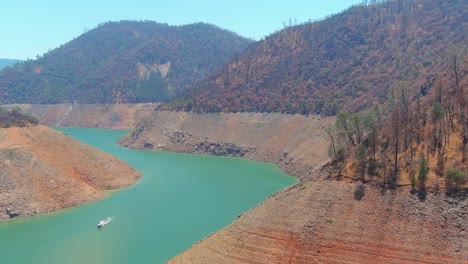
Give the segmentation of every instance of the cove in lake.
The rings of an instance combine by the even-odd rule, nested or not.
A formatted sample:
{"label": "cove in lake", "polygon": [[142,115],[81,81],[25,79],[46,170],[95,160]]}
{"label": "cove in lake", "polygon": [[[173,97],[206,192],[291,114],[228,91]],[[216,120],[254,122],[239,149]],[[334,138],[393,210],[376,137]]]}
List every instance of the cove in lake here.
{"label": "cove in lake", "polygon": [[[58,263],[62,264],[89,263],[162,263],[182,252],[201,239],[231,223],[238,215],[253,207],[273,193],[294,183],[296,179],[281,172],[275,165],[240,159],[172,153],[154,152],[126,149],[114,143],[129,131],[74,128],[56,128],[59,130],[122,159],[143,173],[143,177],[133,186],[113,193],[105,199],[92,203],[48,214],[0,223],[0,263]],[[104,229],[97,229],[96,225],[99,220],[111,215],[113,219]]]}

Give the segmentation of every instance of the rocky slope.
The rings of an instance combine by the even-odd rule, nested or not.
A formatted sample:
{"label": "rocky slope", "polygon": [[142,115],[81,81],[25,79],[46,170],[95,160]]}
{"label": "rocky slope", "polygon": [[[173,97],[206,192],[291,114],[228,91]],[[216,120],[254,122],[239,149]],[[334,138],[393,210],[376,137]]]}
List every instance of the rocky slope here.
{"label": "rocky slope", "polygon": [[293,175],[304,177],[327,161],[327,151],[328,143],[324,138],[322,128],[333,122],[334,118],[322,118],[314,116],[250,113],[210,114],[199,114],[182,112],[162,111],[156,111],[149,117],[142,120],[131,133],[118,142],[122,145],[131,148],[157,150],[239,157],[275,163],[287,172]]}
{"label": "rocky slope", "polygon": [[377,188],[366,187],[364,197],[359,201],[355,199],[354,193],[356,185],[346,182],[320,181],[297,185],[272,197],[257,207],[241,216],[231,225],[201,241],[185,252],[168,262],[171,263],[399,263],[466,263],[468,259],[468,202],[467,198],[448,197],[430,194],[424,202],[409,193],[409,189],[401,188],[383,193]]}
{"label": "rocky slope", "polygon": [[60,104],[47,105],[37,104],[5,105],[6,108],[11,108],[18,106],[26,113],[32,115],[37,116],[41,124],[49,126],[78,127],[87,127],[113,129],[129,129],[134,128],[135,124],[141,119],[150,115],[157,104],[147,103],[145,104]]}
{"label": "rocky slope", "polygon": [[126,187],[136,182],[140,174],[125,163],[108,154],[80,142],[62,133],[43,126],[33,126],[24,128],[14,127],[0,130],[0,220],[48,212],[96,200],[104,197],[104,190]]}

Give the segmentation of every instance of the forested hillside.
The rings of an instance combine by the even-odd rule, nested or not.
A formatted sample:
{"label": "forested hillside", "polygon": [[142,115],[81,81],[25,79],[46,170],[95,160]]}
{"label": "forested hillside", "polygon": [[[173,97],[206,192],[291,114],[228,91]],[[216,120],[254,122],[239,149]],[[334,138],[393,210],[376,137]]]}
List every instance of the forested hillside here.
{"label": "forested hillside", "polygon": [[151,102],[166,101],[173,91],[183,90],[193,83],[206,77],[233,56],[241,52],[253,42],[232,32],[207,24],[199,23],[182,26],[171,26],[148,21],[140,22],[130,21],[104,23],[56,49],[50,51],[43,56],[0,71],[0,103],[38,103],[45,104],[69,102],[86,103]]}
{"label": "forested hillside", "polygon": [[16,63],[20,62],[19,60],[9,59],[1,59],[0,57],[0,70],[8,66],[14,65]]}
{"label": "forested hillside", "polygon": [[220,70],[216,76],[197,85],[190,93],[185,93],[164,108],[201,112],[228,112],[245,111],[335,115],[341,110],[360,111],[376,103],[386,102],[391,87],[406,86],[408,90],[415,90],[428,80],[438,75],[447,63],[447,55],[453,45],[465,50],[466,44],[468,8],[466,1],[452,0],[400,0],[359,5],[321,21],[287,28],[250,47],[247,51]]}
{"label": "forested hillside", "polygon": [[423,194],[429,189],[435,191],[444,190],[448,193],[463,190],[468,182],[468,105],[467,50],[454,50],[449,55],[446,67],[435,77],[424,84],[416,91],[409,90],[406,84],[391,90],[389,100],[383,105],[376,105],[364,112],[352,114],[342,110],[337,116],[336,123],[326,130],[331,142],[329,152],[333,160],[334,175],[346,176],[366,182],[378,183],[384,186],[411,185],[413,191]]}

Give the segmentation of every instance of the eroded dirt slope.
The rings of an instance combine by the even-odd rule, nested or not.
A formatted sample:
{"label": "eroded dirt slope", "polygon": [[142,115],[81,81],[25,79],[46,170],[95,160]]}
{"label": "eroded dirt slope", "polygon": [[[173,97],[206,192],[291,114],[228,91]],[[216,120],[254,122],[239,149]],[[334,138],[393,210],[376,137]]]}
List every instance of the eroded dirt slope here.
{"label": "eroded dirt slope", "polygon": [[39,214],[96,200],[104,197],[104,190],[125,187],[135,183],[140,176],[138,172],[122,161],[110,155],[62,133],[44,126],[33,126],[24,128],[14,127],[0,130],[0,219]]}
{"label": "eroded dirt slope", "polygon": [[149,117],[142,120],[131,133],[122,139],[119,143],[124,146],[139,149],[160,150],[226,156],[234,156],[275,163],[288,173],[296,176],[305,177],[328,160],[327,153],[328,143],[324,136],[323,128],[332,122],[334,118],[321,118],[317,116],[288,115],[278,114],[246,113],[203,114],[169,111],[156,111]]}
{"label": "eroded dirt slope", "polygon": [[353,198],[356,184],[347,182],[325,181],[320,180],[297,185],[270,198],[257,207],[246,213],[229,226],[203,240],[168,263],[399,263],[467,263],[468,259],[468,199],[429,194],[425,201],[420,201],[417,196],[411,195],[408,188],[400,188],[383,193],[377,188],[366,186],[364,197],[359,201]]}

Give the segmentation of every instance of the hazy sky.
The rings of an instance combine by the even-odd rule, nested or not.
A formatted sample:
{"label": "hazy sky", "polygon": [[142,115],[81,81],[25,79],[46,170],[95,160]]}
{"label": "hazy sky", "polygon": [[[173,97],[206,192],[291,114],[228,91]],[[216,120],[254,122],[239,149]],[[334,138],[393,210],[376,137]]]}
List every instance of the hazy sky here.
{"label": "hazy sky", "polygon": [[233,1],[211,0],[58,0],[0,0],[0,58],[10,58],[19,59],[34,58],[69,41],[83,33],[85,29],[95,28],[100,22],[123,20],[151,20],[172,25],[179,25],[197,22],[207,22],[235,32],[243,36],[258,40],[283,27],[283,22],[288,22],[290,18],[300,23],[321,18],[344,10],[354,4],[361,2],[361,0],[328,0],[324,1],[312,0],[237,0]]}

